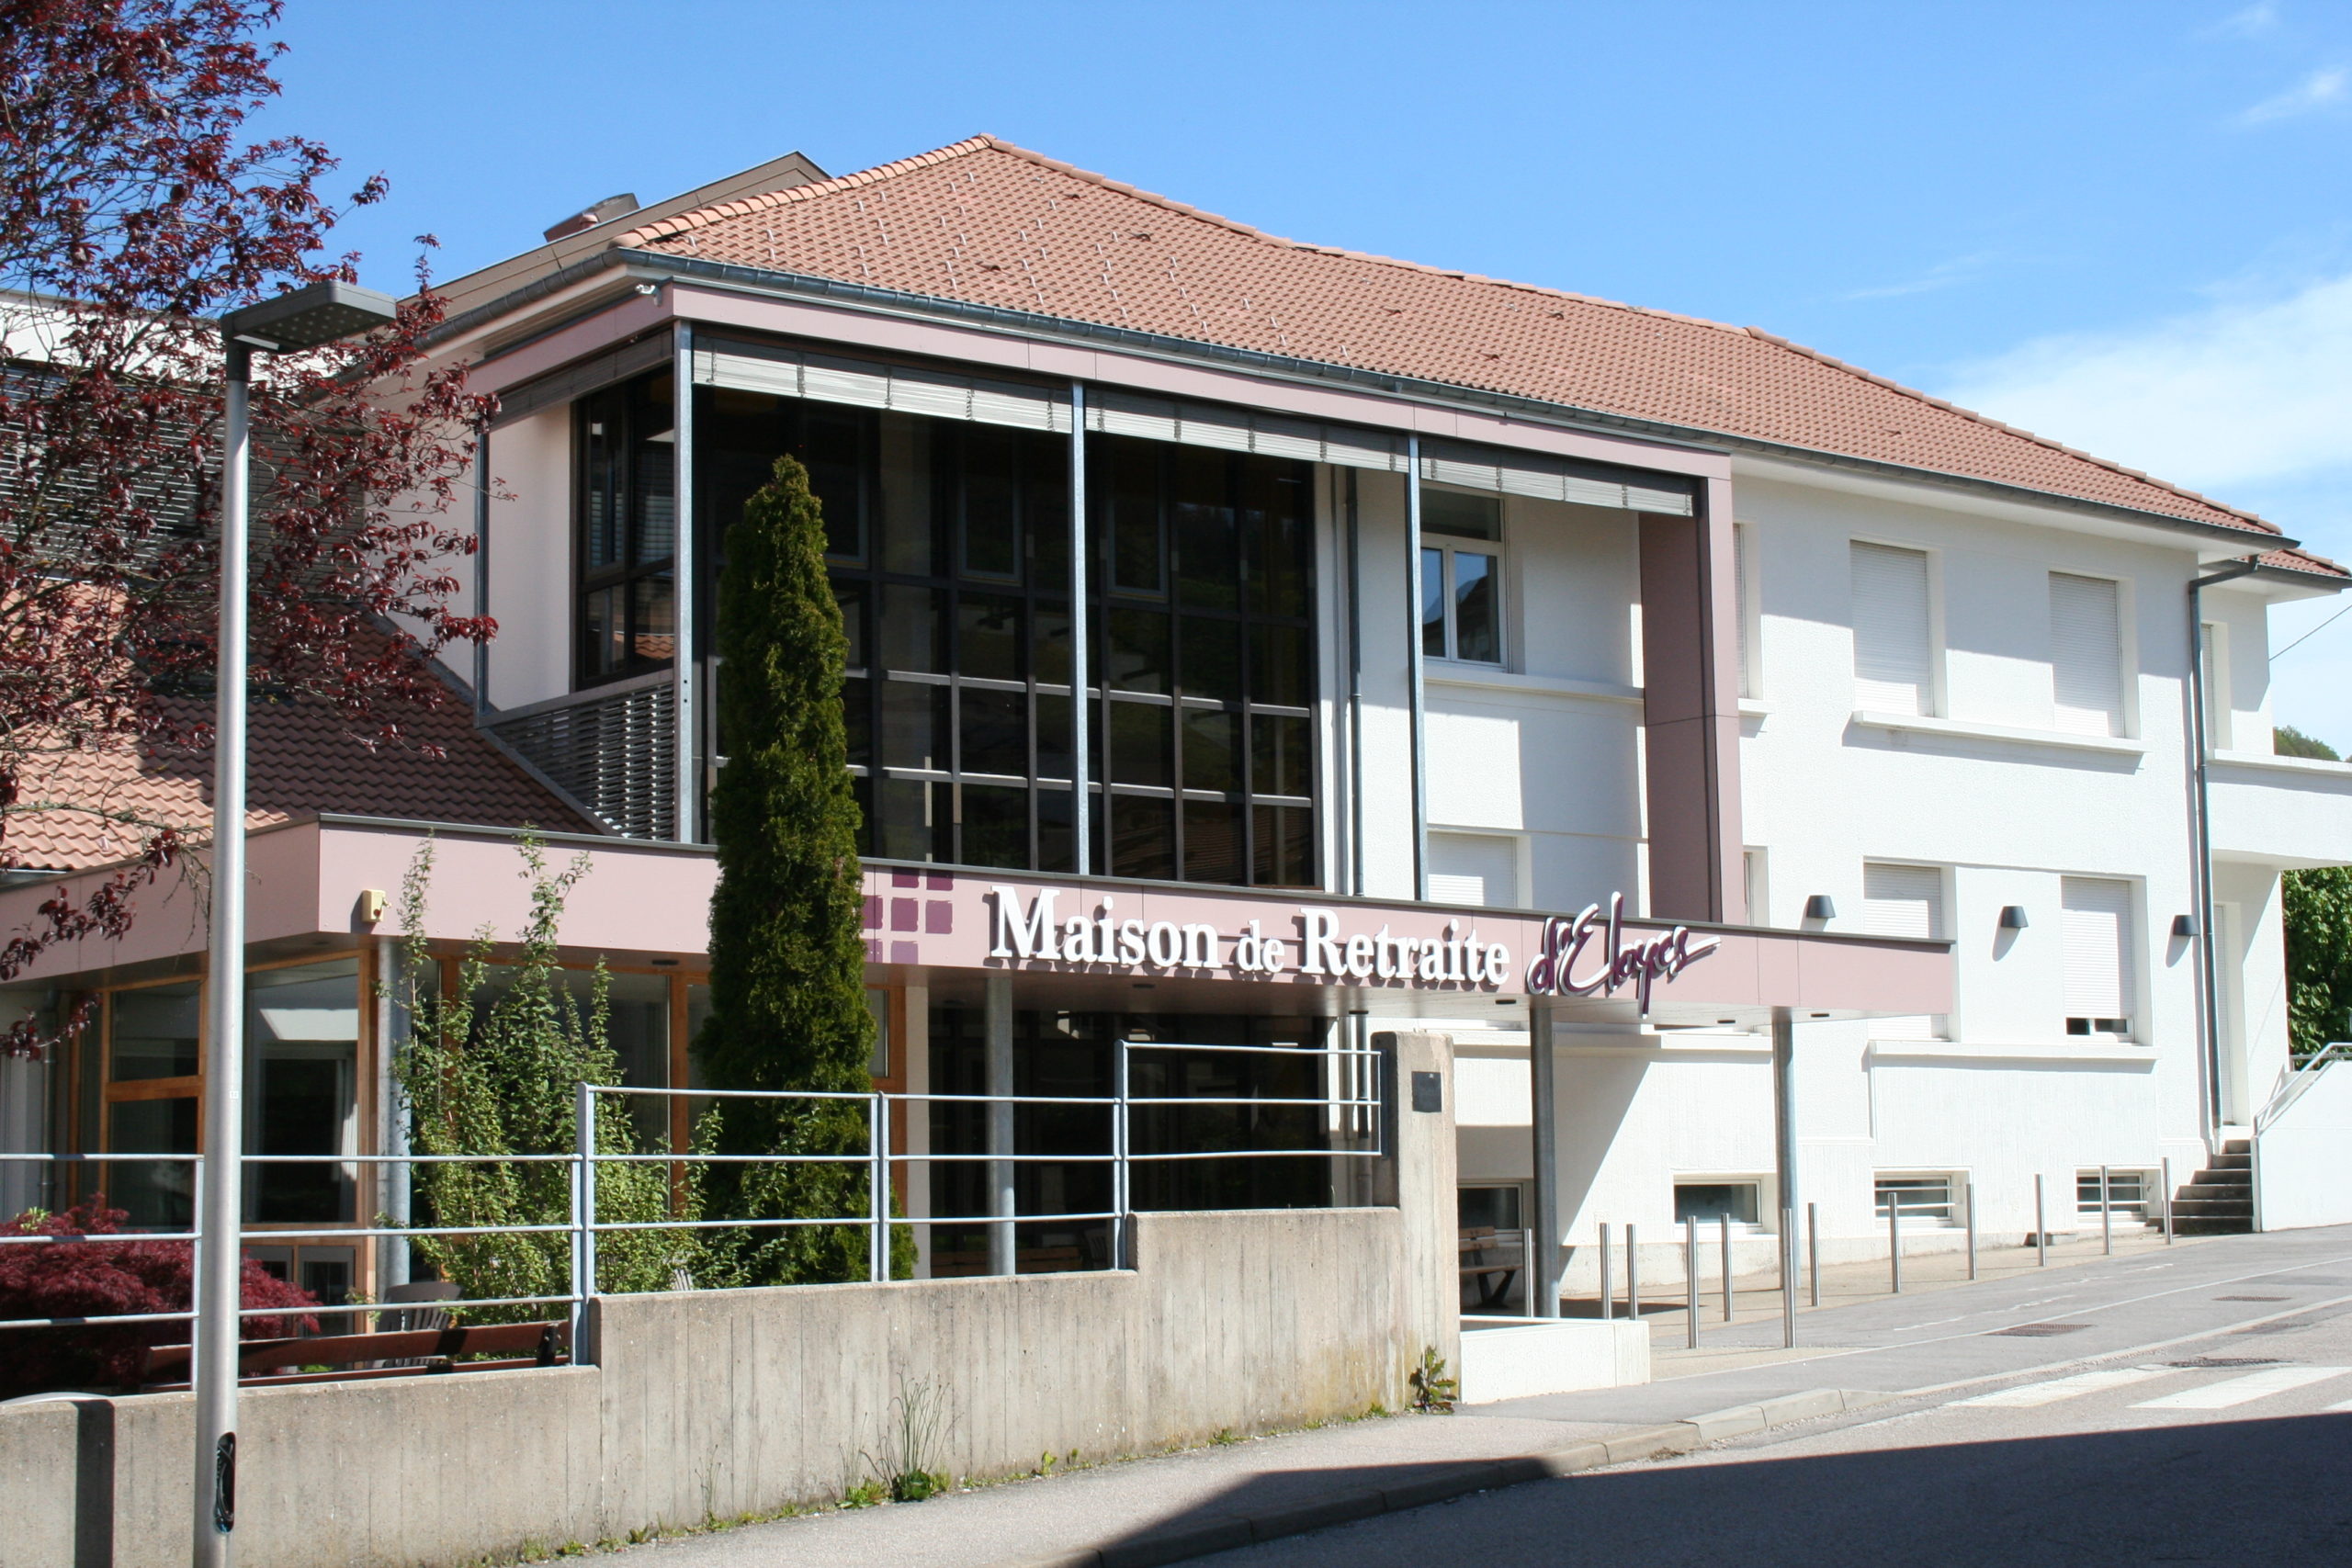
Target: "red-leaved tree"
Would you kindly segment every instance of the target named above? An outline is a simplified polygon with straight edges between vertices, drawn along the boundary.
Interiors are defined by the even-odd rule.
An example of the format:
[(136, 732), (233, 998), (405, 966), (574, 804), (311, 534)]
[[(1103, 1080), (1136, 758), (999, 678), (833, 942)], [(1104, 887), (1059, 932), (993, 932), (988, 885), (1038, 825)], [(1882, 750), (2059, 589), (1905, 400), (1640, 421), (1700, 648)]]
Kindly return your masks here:
[[(188, 1311), (191, 1298), (190, 1243), (126, 1237), (121, 1240), (77, 1240), (0, 1245), (0, 1319), (110, 1316)], [(141, 1350), (153, 1344), (188, 1344), (189, 1324), (182, 1320), (89, 1326), (11, 1330), (6, 1355), (0, 1355), (0, 1399), (58, 1390), (96, 1390), (137, 1385)], [(242, 1303), (248, 1308), (284, 1307), (287, 1314), (245, 1318), (242, 1337), (271, 1339), (317, 1331), (316, 1318), (301, 1311), (320, 1305), (313, 1296), (267, 1272), (249, 1257), (243, 1264)], [(28, 1213), (0, 1224), (0, 1235), (103, 1236), (121, 1232), (128, 1212), (107, 1208), (102, 1194), (66, 1213), (44, 1215)]]
[[(221, 350), (213, 317), (285, 288), (356, 275), (356, 256), (326, 249), (338, 211), (317, 188), (336, 164), (322, 145), (299, 138), (243, 141), (243, 121), (274, 93), (276, 0), (0, 0), (0, 873), (20, 866), (26, 831), (41, 815), (102, 818), (126, 853), (93, 891), (59, 891), (0, 945), (0, 981), (15, 977), (58, 942), (119, 936), (133, 918), (133, 894), (187, 860), (194, 823), (159, 818), (91, 784), (95, 755), (204, 744), (215, 653)], [(486, 639), (492, 624), (455, 613), (455, 566), (476, 543), (451, 507), (472, 484), (473, 436), (491, 404), (467, 390), (462, 366), (429, 362), (425, 342), (444, 312), (418, 265), (418, 288), (393, 324), (356, 343), (255, 365), (252, 680), (269, 700), (331, 704), (358, 745), (399, 746), (418, 706), (448, 699), (427, 661), (453, 642)], [(0, 1039), (0, 1052), (36, 1054), (45, 1042), (29, 1021)], [(364, 206), (384, 194), (377, 176), (347, 198)]]

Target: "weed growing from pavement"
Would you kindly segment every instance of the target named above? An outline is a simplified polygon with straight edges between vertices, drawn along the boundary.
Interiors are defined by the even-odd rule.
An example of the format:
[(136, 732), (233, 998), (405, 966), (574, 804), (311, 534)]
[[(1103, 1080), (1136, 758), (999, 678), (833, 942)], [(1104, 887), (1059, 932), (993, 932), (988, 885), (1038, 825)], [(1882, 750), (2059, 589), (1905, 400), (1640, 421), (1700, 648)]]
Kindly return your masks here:
[[(894, 1506), (888, 1488), (870, 1479), (850, 1486), (835, 1502), (786, 1506), (774, 1510), (749, 1511), (724, 1517), (709, 1514), (700, 1524), (648, 1526), (588, 1544), (576, 1540), (552, 1546), (532, 1540), (513, 1553), (484, 1555), (463, 1564), (459, 1568), (505, 1568), (621, 1550), (662, 1540), (712, 1534), (745, 1527), (871, 1507)], [(1244, 1435), (1223, 1427), (1204, 1443), (1173, 1445), (1159, 1451), (1089, 1459), (1076, 1448), (1058, 1457), (1043, 1452), (1035, 1469), (998, 1476), (943, 1478), (942, 1491), (976, 1492), (1080, 1471), (1107, 1468), (1189, 1452), (1205, 1452), (1212, 1447), (1243, 1446), (1293, 1434), (1398, 1417), (1376, 1400), (1359, 1414), (1318, 1417), (1293, 1427)]]

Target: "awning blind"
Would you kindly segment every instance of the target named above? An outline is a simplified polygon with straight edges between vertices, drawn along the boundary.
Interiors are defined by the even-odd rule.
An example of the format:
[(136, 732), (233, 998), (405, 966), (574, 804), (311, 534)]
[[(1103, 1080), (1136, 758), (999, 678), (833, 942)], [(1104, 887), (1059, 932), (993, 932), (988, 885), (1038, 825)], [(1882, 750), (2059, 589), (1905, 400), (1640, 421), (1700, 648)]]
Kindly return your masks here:
[(935, 370), (844, 358), (779, 345), (714, 340), (697, 343), (694, 356), (696, 384), (1067, 434), (1071, 426), (1069, 396), (1052, 389)]
[(1689, 488), (1662, 477), (1645, 481), (1601, 468), (1532, 454), (1443, 443), (1428, 443), (1423, 447), (1421, 477), (1425, 481), (1560, 502), (1673, 515), (1694, 515), (1696, 503)]
[(1384, 433), (1294, 419), (1242, 409), (1152, 399), (1117, 392), (1089, 391), (1086, 423), (1090, 431), (1371, 469), (1403, 473), (1407, 467), (1405, 439)]

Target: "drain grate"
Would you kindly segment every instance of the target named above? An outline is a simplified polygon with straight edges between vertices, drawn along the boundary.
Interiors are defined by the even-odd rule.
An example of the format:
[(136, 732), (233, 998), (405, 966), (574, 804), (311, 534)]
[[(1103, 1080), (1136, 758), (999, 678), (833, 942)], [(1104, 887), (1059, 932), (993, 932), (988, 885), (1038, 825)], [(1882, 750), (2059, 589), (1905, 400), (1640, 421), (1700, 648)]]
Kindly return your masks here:
[(2043, 1322), (2024, 1324), (1991, 1332), (1995, 1337), (2053, 1337), (2085, 1330), (2094, 1326), (2090, 1324)]
[(2276, 1358), (2202, 1356), (2164, 1364), (2169, 1368), (2191, 1370), (2207, 1370), (2242, 1368), (2285, 1364)]
[(2212, 1299), (2219, 1302), (2261, 1303), (2281, 1303), (2290, 1301), (2292, 1297), (2273, 1295), (2240, 1294), (2221, 1295)]

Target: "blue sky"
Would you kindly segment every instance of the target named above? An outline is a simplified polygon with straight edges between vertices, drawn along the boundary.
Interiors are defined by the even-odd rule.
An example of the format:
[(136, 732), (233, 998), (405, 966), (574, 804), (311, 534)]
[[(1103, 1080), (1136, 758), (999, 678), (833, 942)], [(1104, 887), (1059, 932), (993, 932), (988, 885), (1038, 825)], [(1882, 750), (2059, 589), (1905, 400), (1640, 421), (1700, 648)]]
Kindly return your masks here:
[[(437, 234), (445, 276), (525, 248), (557, 218), (620, 190), (650, 201), (796, 148), (839, 174), (985, 131), (1275, 232), (1766, 328), (1886, 375), (2263, 513), (2324, 553), (2352, 559), (2352, 6), (2312, 3), (1622, 4), (864, 4), (288, 0), (283, 97), (265, 123), (327, 141), (353, 178), (381, 170), (394, 194), (343, 231), (379, 285), (398, 287), (421, 231)], [(2352, 748), (2352, 614), (2275, 663), (2280, 717)], [(2281, 644), (2340, 606), (2284, 608)]]

